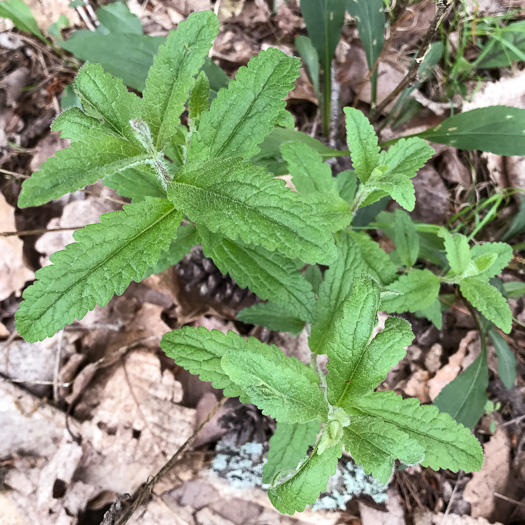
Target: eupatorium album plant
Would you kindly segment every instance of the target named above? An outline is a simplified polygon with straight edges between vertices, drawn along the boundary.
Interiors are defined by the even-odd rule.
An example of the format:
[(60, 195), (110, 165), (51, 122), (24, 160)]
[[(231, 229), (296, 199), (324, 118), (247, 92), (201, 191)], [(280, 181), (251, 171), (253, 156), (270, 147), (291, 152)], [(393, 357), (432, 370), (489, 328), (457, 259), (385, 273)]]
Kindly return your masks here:
[[(73, 243), (51, 257), (51, 265), (37, 271), (37, 281), (27, 289), (16, 317), (18, 332), (28, 341), (42, 340), (119, 294), (130, 284), (177, 263), (198, 242), (219, 268), (267, 302), (240, 313), (241, 319), (293, 331), (310, 330), (311, 363), (306, 364), (252, 338), (187, 327), (165, 335), (160, 346), (182, 366), (230, 395), (255, 405), (278, 421), (263, 476), (270, 485), (269, 497), (279, 512), (292, 513), (314, 503), (335, 468), (343, 446), (366, 471), (385, 483), (390, 479), (396, 462), (465, 471), (480, 469), (483, 459), (481, 447), (470, 431), (433, 406), (420, 406), (418, 401), (375, 389), (404, 355), (413, 338), (409, 323), (397, 317), (388, 317), (384, 329), (374, 336), (378, 309), (393, 312), (435, 309), (441, 281), (459, 284), (462, 293), (489, 319), (506, 331), (510, 329), (508, 306), (487, 281), (508, 263), (508, 249), (498, 246), (469, 247), (464, 238), (443, 233), (450, 271), (441, 278), (426, 270), (412, 269), (419, 255), (409, 219), (399, 215), (399, 265), (365, 234), (350, 230), (354, 213), (388, 195), (409, 211), (414, 208), (415, 196), (411, 180), (434, 152), (420, 137), (401, 141), (381, 152), (373, 128), (359, 110), (345, 109), (349, 148), (355, 171), (342, 173), (335, 179), (319, 153), (300, 142), (284, 143), (281, 150), (298, 192), (292, 191), (271, 173), (250, 161), (275, 126), (288, 127), (294, 123), (283, 102), (298, 75), (300, 62), (273, 48), (259, 54), (210, 102), (209, 81), (201, 69), (218, 29), (217, 17), (209, 11), (193, 14), (170, 34), (151, 67), (142, 98), (128, 91), (120, 80), (104, 72), (99, 65), (85, 64), (73, 84), (83, 108), (69, 108), (56, 119), (52, 128), (71, 140), (71, 146), (61, 151), (23, 184), (19, 206), (37, 206), (100, 180), (133, 201), (122, 210), (103, 215), (100, 222), (76, 231)], [(316, 361), (321, 354), (329, 356), (326, 375)], [(189, 118), (187, 127), (179, 120), (187, 105)], [(328, 267), (323, 276), (317, 264)]]

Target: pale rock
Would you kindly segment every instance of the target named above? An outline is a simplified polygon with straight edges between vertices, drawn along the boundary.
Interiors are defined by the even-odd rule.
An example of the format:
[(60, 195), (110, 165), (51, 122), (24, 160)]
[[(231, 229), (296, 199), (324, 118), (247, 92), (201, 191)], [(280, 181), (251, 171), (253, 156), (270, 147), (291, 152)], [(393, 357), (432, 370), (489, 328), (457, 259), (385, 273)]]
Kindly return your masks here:
[(197, 513), (196, 514), (196, 525), (235, 525), (234, 523), (224, 518), (210, 509), (208, 508), (204, 508)]
[(416, 509), (414, 513), (414, 525), (503, 525), (499, 522), (490, 522), (483, 518), (476, 518), (466, 515), (458, 515), (450, 513), (446, 516), (442, 513), (433, 513), (427, 510)]
[(359, 510), (360, 512), (362, 525), (405, 525), (404, 510), (397, 492), (395, 489), (390, 488), (388, 491), (388, 499), (386, 503), (386, 512), (375, 509), (368, 506), (363, 502), (359, 502)]

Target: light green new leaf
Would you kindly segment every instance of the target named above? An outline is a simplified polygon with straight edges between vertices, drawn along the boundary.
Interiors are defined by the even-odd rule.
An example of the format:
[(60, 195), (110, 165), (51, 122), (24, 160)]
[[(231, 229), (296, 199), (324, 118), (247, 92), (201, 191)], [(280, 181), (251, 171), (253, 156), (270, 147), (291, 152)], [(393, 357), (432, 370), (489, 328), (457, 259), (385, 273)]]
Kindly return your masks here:
[(178, 123), (190, 90), (195, 81), (195, 77), (199, 72), (218, 32), (219, 25), (217, 17), (210, 11), (200, 11), (192, 14), (184, 21), (179, 24), (176, 31), (170, 32), (166, 43), (161, 46), (146, 79), (146, 88), (143, 93), (144, 109), (144, 115), (150, 127), (153, 136), (156, 149), (161, 151), (175, 132), (175, 127)]
[(285, 106), (284, 98), (293, 87), (293, 83), (299, 74), (300, 60), (289, 57), (279, 50), (270, 48), (250, 60), (247, 67), (242, 67), (238, 70), (235, 80), (230, 81), (228, 89), (220, 90), (210, 109), (202, 114), (198, 134), (193, 135), (188, 157), (188, 161), (206, 160), (222, 156), (231, 156), (249, 158), (259, 151), (258, 146), (272, 131)]
[(395, 236), (394, 238), (397, 251), (402, 263), (405, 267), (410, 268), (414, 265), (418, 258), (420, 246), (419, 239), (415, 226), (410, 217), (407, 213), (401, 210), (396, 210), (394, 228)]
[(0, 17), (10, 19), (19, 30), (32, 34), (47, 44), (49, 44), (49, 42), (44, 36), (38, 27), (30, 8), (21, 0), (8, 0), (0, 2)]
[(320, 354), (326, 353), (326, 343), (332, 333), (335, 322), (341, 315), (341, 306), (351, 290), (355, 278), (368, 270), (362, 259), (358, 244), (347, 234), (342, 232), (337, 243), (337, 258), (325, 273), (324, 281), (320, 284), (316, 320), (312, 327), (309, 342), (310, 351)]
[(176, 237), (172, 239), (169, 248), (161, 253), (160, 257), (156, 265), (148, 267), (142, 279), (144, 279), (153, 274), (159, 274), (171, 267), (177, 264), (189, 253), (191, 249), (197, 242), (197, 234), (195, 226), (191, 225), (181, 225), (177, 228)]
[(469, 244), (466, 236), (459, 234), (452, 234), (444, 229), (439, 231), (439, 236), (443, 238), (448, 261), (453, 272), (457, 275), (461, 275), (468, 268), (471, 261), (471, 254)]
[(247, 245), (238, 241), (233, 241), (218, 234), (212, 234), (205, 228), (199, 226), (199, 235), (205, 255), (211, 258), (223, 274), (229, 274), (241, 288), (248, 288), (263, 300), (269, 300), (282, 306), (291, 314), (305, 321), (311, 321), (315, 313), (315, 298), (311, 285), (297, 269), (297, 265), (291, 260), (275, 252), (270, 252), (259, 246)]
[(510, 262), (513, 256), (513, 250), (511, 246), (505, 243), (497, 242), (488, 242), (490, 243), (479, 244), (474, 246), (471, 251), (472, 259), (475, 260), (480, 257), (487, 255), (495, 254), (497, 256), (491, 265), (482, 272), (481, 275), (486, 278), (491, 278), (499, 274)]
[(385, 176), (391, 175), (404, 176), (412, 179), (417, 173), (435, 153), (434, 149), (428, 145), (426, 141), (419, 138), (400, 139), (386, 151), (381, 151), (379, 164), (383, 166), (388, 166), (388, 170), (385, 174)]
[(90, 141), (73, 143), (69, 148), (58, 151), (55, 157), (49, 158), (42, 166), (39, 172), (35, 173), (23, 183), (18, 205), (21, 208), (32, 206), (37, 206), (58, 198), (65, 194), (76, 191), (109, 175), (151, 162), (151, 157), (132, 143), (119, 138), (107, 136), (103, 140), (91, 139)]
[(508, 334), (511, 330), (512, 326), (512, 313), (509, 306), (504, 298), (498, 290), (489, 284), (487, 276), (475, 276), (464, 279), (460, 282), (460, 290), (464, 297), (488, 319), (504, 332)]
[(226, 158), (184, 165), (168, 187), (168, 198), (194, 222), (201, 223), (214, 233), (221, 233), (231, 239), (262, 246), (269, 251), (276, 250), (291, 258), (299, 258), (305, 262), (330, 264), (335, 256), (335, 246), (331, 233), (331, 226), (319, 214), (315, 206), (302, 199), (300, 195), (286, 188), (284, 181), (274, 178), (263, 169), (238, 159)]
[(90, 116), (83, 111), (78, 107), (71, 107), (62, 112), (54, 121), (51, 126), (51, 131), (61, 131), (61, 138), (68, 138), (75, 142), (82, 141), (88, 141), (93, 138), (101, 140), (105, 136), (120, 137), (119, 133), (115, 132), (113, 128), (101, 119)]
[(185, 327), (165, 334), (162, 339), (160, 345), (162, 350), (179, 365), (195, 375), (199, 375), (201, 380), (210, 381), (215, 388), (224, 390), (224, 395), (228, 397), (241, 397), (242, 402), (250, 402), (245, 392), (232, 382), (221, 366), (221, 359), (229, 352), (237, 352), (241, 354), (249, 349), (256, 348), (263, 344), (251, 337), (246, 340), (232, 331), (229, 331), (225, 334), (216, 329), (210, 331), (203, 327), (194, 328)]
[(469, 428), (473, 429), (482, 416), (488, 398), (487, 394), (488, 380), (489, 382), (487, 358), (486, 350), (482, 349), (481, 354), (460, 374), (452, 381), (444, 387), (434, 401), (434, 403), (439, 409), (442, 412), (450, 414), (457, 422), (462, 424)]
[(294, 514), (295, 511), (303, 512), (306, 506), (314, 504), (320, 493), (325, 490), (329, 477), (336, 473), (338, 461), (342, 453), (342, 445), (338, 445), (328, 449), (321, 455), (319, 455), (316, 448), (309, 457), (305, 458), (297, 470), (293, 475), (277, 485), (269, 489), (268, 494), (270, 500), (276, 509), (283, 514)]
[(320, 388), (319, 379), (313, 369), (304, 364), (294, 357), (287, 357), (278, 347), (265, 345), (258, 342), (251, 345), (241, 353), (229, 351), (221, 360), (222, 368), (233, 382), (237, 384), (250, 398), (251, 402), (257, 406), (265, 415), (269, 415), (280, 422), (291, 423), (304, 423), (316, 419), (326, 422), (328, 413), (328, 405)]
[(304, 424), (297, 424), (277, 423), (276, 429), (274, 434), (270, 440), (270, 448), (268, 453), (267, 460), (263, 468), (263, 473), (262, 482), (268, 484), (272, 483), (277, 474), (291, 469), (296, 470), (300, 461), (306, 456), (309, 447), (315, 443), (316, 437), (320, 430), (320, 423), (317, 419)]
[(307, 194), (315, 194), (338, 193), (336, 179), (332, 177), (332, 172), (330, 166), (324, 162), (320, 154), (312, 148), (305, 144), (300, 142), (284, 144), (281, 148), (283, 159), (287, 162), (290, 173), (293, 178), (293, 183), (295, 187), (300, 193)]
[(344, 440), (345, 448), (352, 456), (356, 463), (360, 464), (367, 474), (371, 474), (379, 483), (388, 484), (393, 474), (395, 460), (399, 460), (408, 465), (415, 465), (421, 462), (425, 455), (425, 451), (417, 442), (395, 426), (375, 417), (352, 416), (350, 425), (344, 429)]
[(521, 156), (525, 155), (525, 136), (523, 122), (525, 122), (525, 109), (503, 106), (490, 106), (457, 114), (445, 120), (441, 124), (422, 133), (418, 136), (432, 142), (449, 145), (459, 149), (474, 150), (479, 150), (505, 156), (517, 155)]
[(430, 307), (438, 297), (440, 288), (440, 279), (427, 269), (423, 270), (414, 270), (407, 274), (402, 276), (396, 281), (389, 286), (389, 289), (400, 293), (401, 295), (386, 297), (382, 300), (382, 307), (386, 311), (390, 313), (416, 312)]
[(493, 342), (498, 361), (498, 374), (502, 382), (507, 390), (510, 390), (513, 386), (515, 382), (517, 374), (516, 371), (516, 357), (506, 341), (493, 327), (488, 332)]
[(273, 331), (288, 332), (294, 337), (299, 335), (304, 328), (305, 322), (299, 318), (293, 315), (285, 308), (277, 304), (269, 302), (254, 305), (254, 306), (241, 310), (237, 316), (237, 319), (245, 323), (263, 326)]
[(129, 92), (120, 78), (115, 77), (105, 72), (99, 64), (86, 63), (80, 70), (73, 83), (73, 89), (81, 101), (83, 108), (89, 116), (101, 118), (116, 134), (140, 146), (136, 136), (129, 122), (139, 118), (142, 112), (142, 100), (133, 93)]
[(379, 165), (379, 149), (378, 140), (373, 127), (361, 111), (348, 107), (343, 109), (346, 117), (347, 142), (351, 155), (353, 166), (358, 177), (363, 184), (367, 182), (373, 171)]
[(36, 274), (37, 282), (24, 291), (24, 299), (16, 315), (16, 323), (19, 334), (29, 343), (49, 337), (75, 320), (79, 320), (97, 305), (105, 306), (114, 294), (121, 295), (132, 281), (140, 282), (147, 267), (157, 262), (162, 251), (168, 248), (171, 238), (182, 218), (182, 214), (176, 210), (169, 201), (162, 199), (148, 199), (141, 203), (124, 206), (124, 210), (102, 215), (100, 223), (89, 225), (73, 234), (76, 242), (68, 245), (64, 251), (57, 252), (51, 256), (52, 265), (40, 269)]
[(418, 399), (404, 399), (390, 391), (382, 391), (368, 394), (355, 400), (354, 408), (349, 412), (359, 415), (377, 418), (393, 425), (413, 438), (425, 451), (425, 457), (421, 465), (435, 469), (446, 468), (456, 472), (461, 469), (467, 472), (479, 470), (483, 462), (483, 453), (481, 445), (469, 429), (455, 422), (450, 415), (440, 413), (437, 407), (428, 405), (420, 405)]
[(413, 211), (415, 204), (415, 191), (412, 183), (409, 177), (389, 172), (388, 166), (382, 166), (373, 170), (372, 174), (368, 180), (366, 186), (363, 190), (367, 195), (366, 199), (362, 201), (360, 207), (367, 206), (376, 202), (385, 196), (389, 195), (407, 211)]

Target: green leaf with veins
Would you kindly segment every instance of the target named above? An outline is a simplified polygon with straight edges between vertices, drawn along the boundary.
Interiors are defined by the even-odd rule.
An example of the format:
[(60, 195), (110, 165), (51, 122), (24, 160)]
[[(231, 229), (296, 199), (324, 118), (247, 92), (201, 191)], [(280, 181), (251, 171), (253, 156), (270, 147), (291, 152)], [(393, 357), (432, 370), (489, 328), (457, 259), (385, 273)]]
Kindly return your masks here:
[(175, 132), (175, 125), (179, 123), (179, 118), (184, 110), (184, 104), (188, 98), (188, 94), (195, 81), (196, 76), (204, 64), (205, 59), (218, 32), (219, 26), (217, 17), (210, 11), (202, 11), (191, 14), (187, 19), (179, 24), (176, 31), (170, 33), (165, 44), (161, 46), (146, 79), (146, 88), (143, 93), (144, 115), (151, 129), (156, 149), (161, 152)]
[(229, 331), (225, 334), (216, 329), (210, 331), (203, 327), (195, 328), (185, 327), (165, 334), (161, 341), (160, 346), (167, 356), (172, 358), (176, 363), (195, 375), (199, 375), (201, 380), (211, 382), (214, 388), (224, 389), (224, 395), (228, 397), (241, 397), (242, 402), (250, 402), (244, 390), (232, 382), (221, 366), (221, 359), (229, 352), (237, 352), (241, 354), (251, 348), (257, 348), (262, 344), (253, 338), (244, 339), (232, 331)]
[(402, 263), (405, 267), (410, 268), (414, 265), (418, 258), (420, 247), (419, 238), (415, 226), (410, 217), (407, 213), (401, 210), (395, 210), (394, 216), (395, 218), (394, 228), (396, 249)]
[(419, 138), (411, 138), (409, 139), (402, 139), (398, 141), (386, 151), (381, 152), (379, 161), (379, 165), (388, 166), (388, 170), (385, 175), (394, 175), (412, 178), (417, 175), (417, 173), (435, 153), (434, 149), (428, 145), (426, 141)]
[(301, 194), (325, 194), (329, 193), (338, 194), (336, 179), (332, 177), (332, 172), (330, 166), (324, 162), (322, 157), (317, 151), (302, 142), (286, 143), (281, 147), (281, 151), (283, 158), (287, 163), (295, 187)]
[(293, 83), (299, 74), (300, 59), (292, 58), (277, 49), (269, 49), (260, 52), (258, 56), (251, 59), (247, 66), (239, 69), (234, 80), (229, 83), (228, 89), (220, 90), (210, 109), (202, 114), (198, 133), (193, 135), (188, 156), (189, 162), (229, 156), (248, 158), (258, 153), (258, 147), (271, 132), (277, 120), (282, 118), (282, 111), (285, 107), (284, 99), (293, 87)]
[(121, 295), (132, 281), (140, 282), (147, 267), (157, 262), (162, 251), (167, 249), (173, 235), (183, 216), (166, 200), (150, 198), (138, 204), (126, 205), (123, 210), (102, 215), (100, 223), (90, 225), (72, 234), (76, 242), (68, 245), (65, 250), (53, 254), (50, 259), (53, 264), (40, 269), (36, 275), (37, 281), (23, 292), (24, 300), (15, 316), (18, 331), (29, 343), (45, 339), (75, 320), (79, 320), (97, 305), (105, 306), (114, 294)]
[(304, 423), (316, 419), (326, 422), (328, 413), (328, 405), (320, 388), (319, 378), (313, 370), (294, 357), (287, 357), (278, 347), (265, 345), (257, 341), (241, 353), (229, 351), (222, 359), (221, 364), (222, 368), (233, 382), (239, 386), (250, 398), (252, 403), (256, 405), (265, 415), (269, 415), (280, 422), (291, 423)]
[(489, 284), (487, 276), (479, 275), (460, 280), (460, 290), (464, 297), (489, 320), (491, 321), (503, 331), (508, 334), (512, 328), (512, 313), (508, 304), (505, 299), (497, 289)]
[(389, 313), (416, 312), (430, 307), (438, 297), (440, 288), (440, 279), (427, 269), (423, 270), (413, 270), (409, 273), (402, 276), (387, 288), (400, 293), (400, 295), (385, 297), (382, 301), (382, 308)]
[(115, 190), (120, 196), (124, 197), (131, 198), (134, 203), (141, 201), (148, 197), (166, 198), (166, 191), (159, 179), (158, 174), (152, 165), (144, 164), (133, 168), (130, 168), (107, 175), (103, 180), (104, 185)]
[(479, 274), (486, 278), (492, 278), (499, 274), (511, 262), (513, 255), (513, 250), (511, 246), (505, 243), (497, 242), (489, 242), (487, 243), (475, 245), (471, 250), (472, 259), (475, 261), (481, 257), (494, 254), (496, 257), (491, 265)]
[(358, 416), (352, 416), (350, 425), (344, 429), (344, 438), (345, 450), (350, 453), (355, 461), (362, 466), (367, 474), (371, 474), (378, 481), (386, 485), (392, 477), (396, 460), (398, 459), (407, 465), (415, 465), (421, 462), (425, 456), (425, 452), (415, 439), (411, 438), (404, 432), (393, 425), (376, 417)]
[(188, 106), (189, 108), (189, 115), (190, 125), (193, 130), (197, 130), (201, 114), (209, 108), (210, 86), (209, 80), (204, 71), (201, 71), (191, 92)]
[(314, 504), (321, 492), (325, 490), (329, 477), (336, 473), (338, 461), (342, 454), (342, 446), (340, 444), (326, 450), (322, 455), (318, 454), (317, 446), (313, 451), (300, 465), (292, 475), (268, 490), (269, 499), (277, 510), (284, 514), (293, 514), (297, 511), (302, 513), (306, 506)]
[(191, 164), (187, 164), (178, 171), (175, 178), (168, 186), (168, 197), (191, 221), (201, 223), (214, 233), (219, 233), (231, 239), (262, 246), (269, 251), (276, 250), (291, 258), (298, 258), (306, 262), (330, 264), (335, 255), (335, 246), (331, 232), (331, 225), (319, 215), (317, 208), (299, 195), (286, 188), (284, 181), (274, 178), (263, 169), (238, 159), (226, 158)]
[(214, 234), (200, 225), (198, 231), (205, 255), (211, 258), (223, 274), (229, 274), (241, 288), (248, 288), (263, 300), (269, 300), (282, 306), (290, 313), (304, 321), (312, 321), (315, 314), (315, 298), (311, 285), (297, 269), (297, 263), (278, 253), (268, 251), (260, 246), (248, 245), (238, 241), (233, 241), (218, 234)]
[(89, 142), (89, 139), (95, 139), (99, 140), (105, 136), (116, 137), (118, 138), (122, 136), (102, 119), (91, 116), (86, 113), (78, 107), (71, 107), (60, 114), (53, 122), (51, 126), (51, 131), (60, 131), (62, 138), (70, 139), (75, 142), (80, 141), (85, 141)]
[(355, 415), (372, 417), (395, 426), (417, 442), (425, 450), (425, 456), (421, 463), (425, 467), (429, 467), (433, 469), (446, 468), (456, 472), (461, 469), (467, 472), (480, 469), (483, 462), (483, 450), (475, 436), (464, 426), (456, 423), (450, 415), (440, 413), (437, 407), (428, 405), (420, 405), (418, 399), (404, 399), (390, 391), (371, 392), (365, 396), (354, 399), (353, 408), (348, 410), (351, 417)]
[(460, 275), (467, 270), (471, 261), (471, 253), (467, 237), (460, 234), (450, 234), (446, 229), (441, 229), (438, 235), (443, 238), (448, 262), (449, 262), (451, 269), (456, 275)]
[(272, 331), (288, 332), (294, 337), (298, 336), (304, 328), (305, 322), (292, 314), (285, 308), (277, 304), (269, 302), (254, 305), (240, 311), (236, 318), (244, 323), (263, 326)]
[(299, 424), (277, 423), (276, 429), (270, 441), (270, 448), (268, 454), (267, 461), (263, 468), (263, 472), (262, 483), (272, 483), (278, 473), (291, 469), (295, 470), (300, 462), (306, 455), (309, 447), (315, 443), (316, 437), (320, 431), (321, 425), (317, 419), (304, 424)]

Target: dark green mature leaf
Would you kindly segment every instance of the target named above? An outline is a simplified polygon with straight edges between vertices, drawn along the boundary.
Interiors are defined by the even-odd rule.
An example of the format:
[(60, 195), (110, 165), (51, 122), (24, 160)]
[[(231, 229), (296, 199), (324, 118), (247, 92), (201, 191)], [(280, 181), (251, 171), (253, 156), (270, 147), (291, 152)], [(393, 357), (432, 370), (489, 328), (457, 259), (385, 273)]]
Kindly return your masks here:
[[(132, 13), (124, 3), (115, 2), (108, 5), (102, 6), (96, 12), (97, 16), (105, 34), (114, 32), (119, 33), (132, 33), (142, 35), (143, 33), (143, 29), (139, 17)], [(100, 32), (100, 26), (96, 29)]]
[(328, 478), (336, 472), (338, 461), (342, 453), (342, 445), (338, 445), (327, 449), (321, 456), (315, 448), (311, 455), (303, 461), (295, 473), (284, 481), (269, 489), (268, 494), (270, 500), (276, 509), (283, 514), (293, 514), (297, 511), (300, 512), (304, 511), (306, 505), (312, 505), (317, 499), (320, 493), (325, 490)]
[(312, 43), (312, 41), (309, 37), (302, 35), (295, 38), (295, 46), (302, 60), (306, 67), (318, 98), (320, 95), (320, 87), (319, 82), (320, 78), (319, 61), (319, 57), (316, 49)]
[(358, 183), (356, 173), (352, 170), (347, 170), (339, 173), (336, 177), (336, 183), (339, 194), (344, 200), (350, 204), (353, 202), (357, 188)]
[(329, 165), (323, 162), (321, 155), (316, 151), (304, 143), (297, 142), (283, 145), (281, 149), (282, 155), (288, 165), (289, 171), (293, 178), (293, 182), (295, 187), (300, 193), (307, 194), (329, 193), (338, 194), (336, 179), (333, 178), (331, 169)]
[(225, 334), (217, 330), (210, 331), (203, 327), (194, 328), (185, 327), (165, 334), (162, 339), (160, 345), (167, 356), (173, 358), (176, 363), (195, 375), (199, 375), (201, 380), (210, 381), (215, 388), (224, 390), (224, 395), (228, 397), (241, 397), (242, 402), (250, 402), (244, 390), (232, 382), (221, 366), (221, 359), (229, 352), (237, 352), (241, 354), (251, 348), (257, 348), (263, 344), (252, 338), (245, 339), (230, 330)]
[(251, 347), (244, 349), (242, 353), (229, 351), (221, 360), (222, 368), (233, 382), (239, 386), (249, 396), (252, 403), (262, 410), (263, 414), (269, 415), (280, 422), (291, 423), (305, 423), (315, 419), (325, 422), (328, 414), (328, 405), (320, 388), (319, 379), (314, 371), (294, 357), (287, 357), (278, 347), (265, 345), (254, 339)]
[(43, 268), (36, 273), (37, 281), (23, 292), (24, 299), (16, 315), (16, 324), (19, 332), (29, 343), (45, 339), (73, 322), (75, 318), (79, 320), (97, 305), (105, 306), (114, 294), (121, 295), (132, 281), (140, 282), (147, 267), (157, 262), (162, 251), (168, 248), (172, 235), (183, 217), (168, 200), (160, 199), (148, 199), (141, 203), (124, 206), (124, 210), (102, 215), (100, 223), (89, 225), (73, 234), (76, 242), (68, 245), (64, 251), (57, 252), (51, 256), (52, 265)]
[(410, 438), (407, 434), (393, 425), (375, 417), (353, 416), (350, 425), (344, 429), (344, 440), (345, 448), (356, 462), (361, 465), (367, 474), (372, 474), (375, 479), (381, 483), (388, 484), (392, 476), (396, 459), (398, 459), (407, 465), (416, 465), (424, 459), (425, 452), (415, 439)]
[(191, 225), (181, 225), (177, 228), (176, 237), (171, 240), (171, 244), (167, 250), (162, 252), (158, 261), (155, 266), (150, 266), (146, 271), (143, 277), (144, 280), (149, 276), (155, 274), (159, 274), (171, 267), (177, 264), (189, 253), (191, 249), (197, 242), (197, 234), (195, 226)]
[(488, 39), (479, 56), (471, 66), (485, 69), (511, 66), (513, 62), (522, 61), (525, 56), (525, 22), (521, 21), (510, 24), (505, 27), (498, 27), (497, 35), (493, 35)]
[(193, 130), (197, 130), (201, 114), (209, 108), (210, 88), (209, 80), (205, 73), (201, 71), (192, 89), (188, 105), (189, 109), (189, 114), (190, 124)]
[(117, 132), (108, 124), (102, 120), (89, 115), (82, 110), (80, 106), (75, 106), (67, 109), (60, 114), (54, 121), (51, 126), (51, 130), (60, 132), (62, 138), (68, 138), (75, 142), (84, 141), (95, 138), (100, 139), (105, 136), (118, 137), (122, 136)]
[(421, 465), (435, 469), (446, 468), (456, 472), (461, 469), (467, 472), (480, 469), (483, 462), (483, 451), (477, 439), (471, 434), (470, 430), (456, 423), (449, 414), (440, 414), (436, 406), (420, 405), (417, 399), (404, 399), (390, 391), (382, 391), (368, 394), (355, 400), (354, 409), (350, 410), (350, 414), (374, 417), (391, 424), (407, 434), (421, 445), (425, 451), (425, 457)]
[(481, 275), (463, 279), (460, 283), (460, 290), (464, 297), (488, 319), (501, 329), (504, 333), (510, 333), (512, 326), (512, 313), (509, 306), (504, 298), (496, 288), (490, 285), (486, 276)]
[(517, 374), (516, 369), (516, 357), (506, 341), (493, 327), (488, 332), (492, 340), (497, 355), (498, 363), (498, 374), (502, 382), (507, 390), (510, 390), (513, 386), (515, 382)]
[(70, 148), (58, 151), (55, 157), (49, 158), (42, 166), (39, 172), (34, 173), (32, 177), (24, 181), (18, 204), (20, 208), (32, 206), (37, 206), (58, 198), (67, 193), (73, 192), (109, 175), (151, 162), (151, 156), (132, 143), (119, 138), (107, 137), (103, 140), (93, 139), (89, 141), (73, 143)]
[(395, 223), (394, 228), (396, 249), (402, 263), (405, 267), (410, 268), (414, 265), (418, 258), (420, 246), (419, 243), (419, 238), (415, 226), (410, 217), (407, 213), (401, 210), (395, 210)]
[(238, 70), (235, 80), (230, 82), (228, 89), (220, 91), (208, 111), (202, 114), (198, 135), (194, 134), (188, 154), (188, 161), (206, 160), (218, 157), (232, 156), (248, 158), (258, 153), (258, 146), (270, 133), (285, 107), (284, 99), (293, 87), (293, 83), (299, 74), (300, 60), (289, 57), (277, 49), (268, 49), (250, 60), (247, 67), (243, 67)]
[(161, 46), (146, 79), (146, 88), (143, 94), (145, 117), (150, 127), (157, 151), (161, 151), (175, 133), (175, 124), (178, 123), (190, 90), (195, 81), (196, 77), (203, 65), (212, 43), (218, 33), (219, 25), (217, 17), (210, 11), (195, 12), (186, 20), (180, 23), (176, 31), (170, 33), (165, 44)]
[(276, 429), (274, 434), (270, 440), (270, 449), (268, 453), (267, 461), (263, 468), (263, 475), (262, 479), (263, 483), (272, 483), (278, 473), (292, 469), (295, 470), (302, 459), (306, 456), (309, 446), (313, 445), (320, 430), (321, 425), (317, 419), (304, 424), (297, 424), (277, 423)]
[(160, 181), (156, 172), (151, 166), (145, 164), (134, 168), (131, 168), (116, 172), (105, 177), (103, 181), (104, 185), (114, 189), (121, 196), (130, 198), (135, 202), (139, 202), (148, 197), (166, 198), (166, 191)]
[(270, 252), (259, 246), (249, 245), (231, 240), (218, 234), (213, 234), (199, 225), (199, 236), (202, 243), (204, 254), (212, 259), (222, 273), (229, 274), (241, 288), (247, 287), (262, 299), (271, 301), (280, 305), (292, 315), (304, 321), (312, 321), (315, 314), (315, 298), (310, 283), (305, 279), (303, 274), (299, 273), (295, 262), (275, 252)]
[(49, 43), (40, 30), (34, 18), (30, 8), (21, 0), (8, 0), (0, 2), (0, 17), (6, 18), (10, 19), (19, 30), (32, 34), (47, 44)]
[[(368, 65), (371, 70), (383, 49), (384, 43), (385, 17), (383, 0), (347, 0), (347, 8), (351, 16), (356, 19), (359, 35), (365, 51)], [(376, 103), (377, 79), (377, 69), (371, 79), (372, 85), (372, 102)]]
[(487, 351), (483, 348), (481, 353), (472, 364), (468, 367), (451, 382), (443, 388), (433, 403), (443, 412), (450, 414), (457, 422), (462, 424), (469, 428), (473, 428), (478, 422), (483, 414), (488, 397), (487, 395), (488, 377)]
[(298, 258), (306, 262), (330, 264), (335, 256), (335, 246), (331, 235), (332, 227), (326, 220), (318, 216), (318, 208), (303, 199), (296, 193), (286, 189), (284, 181), (274, 178), (263, 169), (237, 159), (226, 158), (197, 163), (187, 164), (178, 172), (175, 179), (168, 187), (168, 198), (194, 222), (201, 223), (214, 233), (220, 233), (232, 239), (263, 246), (270, 251), (276, 250), (291, 258)]
[(525, 109), (503, 106), (490, 106), (461, 113), (447, 119), (437, 126), (417, 135), (432, 142), (453, 146), (459, 149), (472, 150), (479, 150), (507, 156), (518, 155), (525, 155), (525, 135), (524, 131)]
[(254, 306), (241, 310), (237, 316), (237, 319), (245, 323), (263, 326), (273, 331), (288, 332), (294, 337), (299, 335), (304, 328), (305, 322), (292, 314), (285, 308), (277, 304), (268, 302), (254, 305)]
[(514, 215), (511, 223), (502, 236), (502, 240), (506, 241), (521, 233), (525, 230), (525, 196), (519, 194), (520, 204), (518, 213)]
[(400, 277), (400, 278), (389, 286), (389, 289), (399, 292), (401, 295), (386, 297), (382, 300), (382, 308), (391, 313), (395, 312), (400, 313), (408, 311), (413, 312), (424, 310), (432, 305), (438, 296), (440, 288), (440, 279), (427, 269), (423, 270), (413, 270), (409, 273)]
[(309, 36), (323, 66), (324, 72), (330, 72), (330, 65), (341, 36), (341, 31), (343, 26), (346, 7), (346, 0), (304, 0), (301, 4), (301, 11), (306, 24)]
[(348, 107), (343, 109), (346, 117), (347, 140), (352, 159), (353, 166), (358, 177), (363, 184), (367, 182), (375, 168), (379, 165), (379, 149), (378, 140), (373, 127), (361, 111)]

